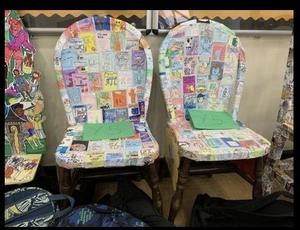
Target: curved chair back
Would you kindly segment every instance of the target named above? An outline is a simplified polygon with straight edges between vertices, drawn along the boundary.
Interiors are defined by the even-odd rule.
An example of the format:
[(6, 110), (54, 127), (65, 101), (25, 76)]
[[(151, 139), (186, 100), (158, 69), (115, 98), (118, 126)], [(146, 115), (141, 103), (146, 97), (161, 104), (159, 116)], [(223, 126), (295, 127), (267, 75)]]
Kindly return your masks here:
[(73, 125), (81, 123), (110, 123), (125, 120), (136, 122), (144, 120), (146, 116), (151, 87), (153, 67), (151, 50), (142, 35), (135, 27), (121, 20), (109, 17), (92, 16), (76, 22), (67, 28), (60, 37), (56, 45), (54, 58), (56, 77), (68, 120), (69, 125)]
[(166, 102), (169, 116), (172, 120), (185, 117), (187, 109), (197, 108), (206, 110), (225, 111), (231, 112), (236, 121), (243, 86), (245, 70), (245, 57), (243, 48), (239, 39), (234, 32), (222, 24), (211, 20), (191, 20), (177, 26), (170, 31), (164, 40), (160, 48), (159, 63), (160, 76), (162, 88)]

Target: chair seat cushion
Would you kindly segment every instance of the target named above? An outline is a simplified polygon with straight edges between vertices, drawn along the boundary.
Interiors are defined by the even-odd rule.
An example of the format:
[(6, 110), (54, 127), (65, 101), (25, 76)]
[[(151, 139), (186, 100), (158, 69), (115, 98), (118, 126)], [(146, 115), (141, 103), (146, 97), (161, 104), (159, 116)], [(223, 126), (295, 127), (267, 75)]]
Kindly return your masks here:
[(195, 161), (221, 161), (228, 160), (247, 159), (259, 157), (266, 155), (270, 146), (270, 142), (260, 135), (250, 129), (243, 126), (239, 127), (239, 129), (217, 130), (199, 130), (193, 129), (189, 121), (184, 119), (175, 121), (169, 123), (169, 126), (172, 130), (180, 147), (180, 154), (182, 156)]
[(72, 126), (68, 128), (64, 137), (61, 143), (56, 150), (56, 161), (59, 166), (70, 169), (75, 168), (88, 168), (111, 167), (134, 166), (141, 166), (153, 163), (155, 159), (159, 156), (159, 146), (153, 137), (147, 124), (147, 123), (142, 122), (134, 124), (135, 130), (135, 135), (132, 137), (113, 140), (85, 141), (82, 140), (83, 128), (83, 124), (77, 124), (76, 126)]

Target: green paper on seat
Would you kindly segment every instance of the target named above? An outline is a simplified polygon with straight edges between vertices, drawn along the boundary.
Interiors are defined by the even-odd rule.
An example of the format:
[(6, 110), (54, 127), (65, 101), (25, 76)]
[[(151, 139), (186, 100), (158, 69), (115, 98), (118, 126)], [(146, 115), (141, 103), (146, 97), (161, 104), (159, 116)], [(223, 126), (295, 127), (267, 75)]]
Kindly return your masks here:
[(189, 118), (190, 116), (190, 121), (194, 129), (214, 130), (231, 129), (237, 129), (238, 127), (237, 123), (233, 120), (231, 115), (229, 113), (221, 111), (209, 111), (205, 110), (189, 109), (188, 112)]
[(88, 141), (94, 141), (106, 139), (116, 139), (130, 137), (134, 135), (135, 131), (133, 123), (129, 121), (120, 121), (122, 122), (108, 123), (85, 123), (83, 127), (83, 140)]

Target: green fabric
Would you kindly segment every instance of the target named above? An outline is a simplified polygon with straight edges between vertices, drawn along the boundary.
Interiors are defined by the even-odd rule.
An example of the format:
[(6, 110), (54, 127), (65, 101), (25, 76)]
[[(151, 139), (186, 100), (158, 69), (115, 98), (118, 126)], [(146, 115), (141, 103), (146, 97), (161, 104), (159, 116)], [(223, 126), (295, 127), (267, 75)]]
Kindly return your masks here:
[(220, 111), (210, 111), (193, 109), (189, 109), (188, 112), (192, 126), (196, 129), (218, 130), (227, 129), (237, 129), (238, 127), (237, 123), (233, 120), (231, 115), (229, 113)]
[(132, 122), (126, 121), (120, 121), (122, 122), (108, 123), (85, 123), (83, 129), (83, 140), (88, 141), (107, 139), (116, 139), (130, 137), (134, 135), (135, 133), (134, 126)]

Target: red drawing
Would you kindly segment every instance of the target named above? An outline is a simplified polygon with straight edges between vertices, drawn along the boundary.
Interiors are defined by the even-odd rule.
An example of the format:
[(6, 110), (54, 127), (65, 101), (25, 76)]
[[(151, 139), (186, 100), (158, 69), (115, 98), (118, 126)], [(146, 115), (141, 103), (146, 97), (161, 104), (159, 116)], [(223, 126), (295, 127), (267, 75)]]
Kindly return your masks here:
[(224, 61), (225, 57), (225, 48), (226, 48), (225, 44), (221, 43), (214, 43), (212, 47), (213, 51), (212, 52), (212, 60), (215, 61)]
[(132, 88), (129, 92), (128, 94), (130, 98), (130, 102), (131, 104), (135, 104), (136, 102), (136, 93), (135, 89)]
[(126, 107), (127, 105), (126, 94), (126, 90), (117, 90), (112, 92), (113, 98), (113, 107)]
[(22, 24), (21, 19), (17, 19), (9, 18), (8, 21), (9, 27), (10, 25), (9, 31), (10, 37), (11, 37), (9, 42), (5, 44), (5, 62), (8, 67), (11, 60), (9, 59), (13, 58), (15, 62), (15, 69), (19, 69), (23, 59), (22, 47), (26, 49), (29, 52), (34, 53), (35, 51), (34, 47), (33, 47), (29, 41), (29, 38), (28, 34), (23, 28)]

